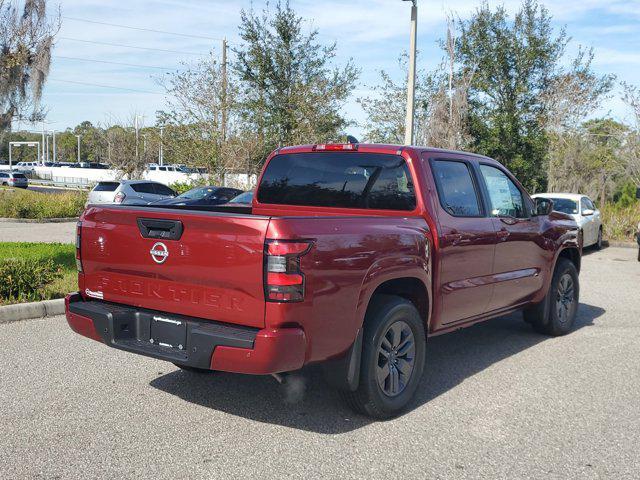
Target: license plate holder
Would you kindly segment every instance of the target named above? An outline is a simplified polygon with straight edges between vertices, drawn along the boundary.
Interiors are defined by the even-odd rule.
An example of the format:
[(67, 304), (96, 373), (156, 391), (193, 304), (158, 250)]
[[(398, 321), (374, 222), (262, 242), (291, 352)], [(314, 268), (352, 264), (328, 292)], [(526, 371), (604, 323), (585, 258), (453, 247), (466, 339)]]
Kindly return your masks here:
[(187, 329), (187, 325), (185, 321), (159, 316), (155, 316), (151, 319), (150, 334), (150, 342), (161, 347), (170, 348), (178, 350), (185, 350), (186, 346)]

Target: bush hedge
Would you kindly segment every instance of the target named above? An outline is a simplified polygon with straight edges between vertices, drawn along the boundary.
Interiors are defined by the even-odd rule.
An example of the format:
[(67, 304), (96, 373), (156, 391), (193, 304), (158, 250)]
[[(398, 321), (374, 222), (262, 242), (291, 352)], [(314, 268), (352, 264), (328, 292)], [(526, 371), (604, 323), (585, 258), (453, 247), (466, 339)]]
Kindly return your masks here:
[(57, 279), (62, 278), (63, 275), (61, 266), (55, 264), (53, 260), (46, 260), (31, 258), (10, 258), (0, 260), (0, 300), (5, 301), (31, 301), (42, 300), (44, 297), (44, 289)]
[(44, 193), (15, 189), (0, 189), (0, 217), (11, 218), (36, 219), (57, 218), (76, 217), (82, 213), (87, 197), (87, 193), (78, 191), (70, 191), (62, 193)]
[(632, 205), (612, 204), (614, 203), (607, 204), (601, 212), (602, 216), (604, 238), (608, 240), (625, 241), (633, 241), (640, 221), (640, 202), (636, 201)]
[(67, 293), (77, 290), (77, 275), (75, 257), (75, 248), (73, 244), (15, 242), (0, 242), (0, 305), (19, 302), (40, 300), (63, 297)]

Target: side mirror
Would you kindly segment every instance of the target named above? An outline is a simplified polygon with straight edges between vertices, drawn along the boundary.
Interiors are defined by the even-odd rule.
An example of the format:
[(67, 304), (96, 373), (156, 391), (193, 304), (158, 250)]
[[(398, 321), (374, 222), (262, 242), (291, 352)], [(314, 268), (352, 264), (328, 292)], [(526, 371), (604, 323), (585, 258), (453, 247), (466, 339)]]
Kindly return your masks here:
[(553, 201), (549, 199), (540, 197), (536, 197), (534, 200), (535, 205), (534, 208), (534, 212), (535, 216), (541, 216), (548, 215), (552, 212), (553, 208)]
[(640, 199), (640, 187), (638, 187), (636, 191), (636, 198), (639, 199)]
[(588, 209), (584, 209), (582, 213), (583, 216), (592, 216), (594, 214), (594, 210)]

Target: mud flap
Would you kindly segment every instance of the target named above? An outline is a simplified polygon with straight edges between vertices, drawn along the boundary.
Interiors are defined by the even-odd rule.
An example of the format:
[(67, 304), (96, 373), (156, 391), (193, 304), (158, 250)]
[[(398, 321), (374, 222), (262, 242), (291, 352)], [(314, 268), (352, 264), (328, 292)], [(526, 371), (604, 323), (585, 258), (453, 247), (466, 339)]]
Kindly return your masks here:
[(359, 382), (362, 350), (363, 328), (359, 329), (354, 342), (347, 352), (341, 357), (324, 362), (322, 366), (325, 379), (330, 386), (337, 389), (347, 391), (354, 391), (358, 388)]

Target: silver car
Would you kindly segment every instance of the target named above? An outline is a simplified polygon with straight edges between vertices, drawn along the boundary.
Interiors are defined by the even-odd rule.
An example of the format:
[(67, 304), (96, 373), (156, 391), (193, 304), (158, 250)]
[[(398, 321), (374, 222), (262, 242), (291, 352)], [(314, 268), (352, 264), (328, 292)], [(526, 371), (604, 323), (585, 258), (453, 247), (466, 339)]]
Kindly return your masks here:
[(102, 181), (97, 184), (88, 195), (87, 204), (106, 204), (110, 203), (132, 205), (148, 204), (160, 200), (177, 196), (176, 192), (162, 183), (152, 181), (140, 180), (122, 180), (120, 181)]
[(583, 236), (583, 247), (595, 246), (598, 250), (602, 247), (603, 233), (603, 229), (600, 211), (595, 206), (591, 199), (587, 196), (578, 194), (562, 193), (543, 193), (532, 195), (532, 198), (541, 197), (553, 200), (553, 210), (571, 215), (575, 220), (580, 228)]
[(23, 174), (9, 171), (10, 172), (0, 172), (0, 185), (13, 187), (24, 188), (26, 189), (28, 186), (28, 181), (27, 177)]

